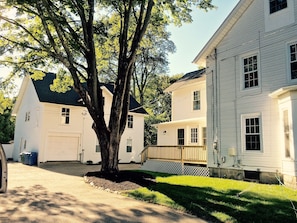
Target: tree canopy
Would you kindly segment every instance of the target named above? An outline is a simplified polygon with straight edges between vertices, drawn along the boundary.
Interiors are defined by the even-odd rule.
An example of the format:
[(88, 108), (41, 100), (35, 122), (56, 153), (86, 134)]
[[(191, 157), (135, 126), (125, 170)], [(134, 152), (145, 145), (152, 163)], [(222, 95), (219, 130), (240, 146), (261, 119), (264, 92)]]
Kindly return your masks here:
[[(2, 3), (0, 11), (0, 20), (2, 29), (0, 35), (0, 49), (2, 54), (0, 63), (13, 67), (13, 73), (25, 74), (32, 73), (37, 77), (43, 76), (41, 72), (35, 70), (50, 70), (57, 67), (66, 71), (72, 78), (74, 88), (82, 99), (94, 122), (93, 128), (100, 142), (102, 162), (101, 170), (104, 172), (113, 173), (118, 171), (118, 155), (120, 139), (126, 125), (129, 103), (129, 96), (131, 79), (134, 71), (136, 56), (149, 26), (158, 27), (172, 23), (180, 25), (184, 22), (191, 22), (191, 12), (194, 6), (206, 10), (212, 8), (211, 0), (123, 0), (119, 1), (103, 0), (96, 1), (92, 0), (8, 0), (6, 5)], [(116, 75), (109, 123), (105, 123), (102, 92), (99, 83), (100, 70), (105, 66), (106, 61), (114, 63), (116, 68)], [(101, 46), (110, 41), (110, 47), (106, 48)], [(118, 24), (116, 27), (112, 22), (113, 17)], [(110, 57), (113, 53), (116, 57)]]

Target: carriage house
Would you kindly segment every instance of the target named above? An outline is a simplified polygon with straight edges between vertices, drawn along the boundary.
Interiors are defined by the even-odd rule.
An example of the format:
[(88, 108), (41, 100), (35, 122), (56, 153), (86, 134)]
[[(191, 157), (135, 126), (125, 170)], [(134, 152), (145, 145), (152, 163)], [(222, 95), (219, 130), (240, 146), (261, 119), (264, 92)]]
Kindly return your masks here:
[[(33, 80), (30, 76), (26, 76), (23, 81), (13, 112), (16, 117), (13, 158), (19, 160), (19, 154), (25, 151), (34, 152), (38, 152), (38, 163), (50, 161), (79, 161), (83, 163), (89, 162), (96, 163), (101, 162), (100, 148), (95, 134), (92, 128), (92, 120), (86, 109), (83, 105), (78, 94), (72, 89), (64, 93), (58, 93), (50, 90), (50, 86), (55, 78), (55, 74), (49, 73), (41, 80)], [(135, 101), (134, 97), (130, 97), (130, 111), (128, 115), (128, 122), (120, 143), (119, 159), (119, 163), (140, 162), (140, 154), (143, 149), (144, 135), (144, 116), (148, 113)], [(105, 119), (108, 122), (112, 100), (113, 85), (107, 84), (102, 84), (102, 88), (105, 106), (104, 104)]]

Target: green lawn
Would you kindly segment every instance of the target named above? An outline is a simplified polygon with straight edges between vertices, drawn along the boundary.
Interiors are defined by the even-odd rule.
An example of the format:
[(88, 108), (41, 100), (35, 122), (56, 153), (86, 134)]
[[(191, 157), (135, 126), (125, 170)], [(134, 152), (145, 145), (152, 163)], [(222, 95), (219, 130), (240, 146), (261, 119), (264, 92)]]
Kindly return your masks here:
[(295, 205), (297, 209), (297, 191), (285, 187), (280, 185), (268, 185), (248, 182), (214, 178), (193, 176), (175, 176), (163, 174), (147, 172), (154, 177), (157, 183), (148, 188), (143, 187), (139, 189), (125, 192), (129, 196), (138, 199), (167, 206), (193, 214), (207, 220), (214, 222), (254, 222), (258, 223), (265, 222), (283, 222), (287, 223), (292, 222), (297, 222)]

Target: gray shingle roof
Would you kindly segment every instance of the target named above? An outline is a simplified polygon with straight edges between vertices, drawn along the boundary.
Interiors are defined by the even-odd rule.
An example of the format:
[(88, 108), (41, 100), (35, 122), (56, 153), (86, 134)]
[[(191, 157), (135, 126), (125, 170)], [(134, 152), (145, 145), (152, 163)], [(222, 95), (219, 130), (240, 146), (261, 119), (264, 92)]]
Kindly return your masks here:
[[(47, 73), (43, 79), (41, 80), (32, 80), (38, 96), (40, 102), (45, 102), (59, 104), (77, 106), (84, 106), (81, 101), (80, 97), (77, 93), (73, 88), (67, 92), (63, 93), (54, 92), (50, 90), (50, 86), (53, 82), (56, 76), (54, 73)], [(139, 103), (131, 96), (130, 97), (130, 105), (129, 110), (135, 113), (147, 114), (147, 113)], [(113, 92), (113, 85), (109, 84), (102, 84), (102, 86), (105, 86), (112, 94)]]
[(206, 69), (205, 68), (198, 70), (187, 73), (176, 82), (189, 80), (191, 79), (195, 79), (201, 77), (204, 73), (205, 75), (205, 71)]

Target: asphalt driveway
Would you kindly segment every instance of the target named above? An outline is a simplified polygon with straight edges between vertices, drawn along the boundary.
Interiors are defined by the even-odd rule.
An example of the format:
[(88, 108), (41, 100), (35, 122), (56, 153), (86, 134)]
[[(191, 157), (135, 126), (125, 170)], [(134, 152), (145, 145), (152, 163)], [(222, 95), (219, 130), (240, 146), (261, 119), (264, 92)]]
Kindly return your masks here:
[[(111, 193), (97, 189), (84, 182), (82, 175), (87, 172), (98, 170), (99, 166), (93, 165), (90, 166), (77, 163), (48, 163), (41, 166), (42, 168), (24, 165), (20, 163), (8, 163), (8, 191), (4, 194), (0, 194), (0, 223), (13, 222), (61, 222), (65, 223), (86, 222), (176, 222), (190, 223), (195, 222), (205, 222), (193, 216), (177, 212), (165, 207), (134, 200), (120, 195)], [(139, 164), (131, 165), (120, 165), (120, 169), (132, 169), (139, 168)]]

